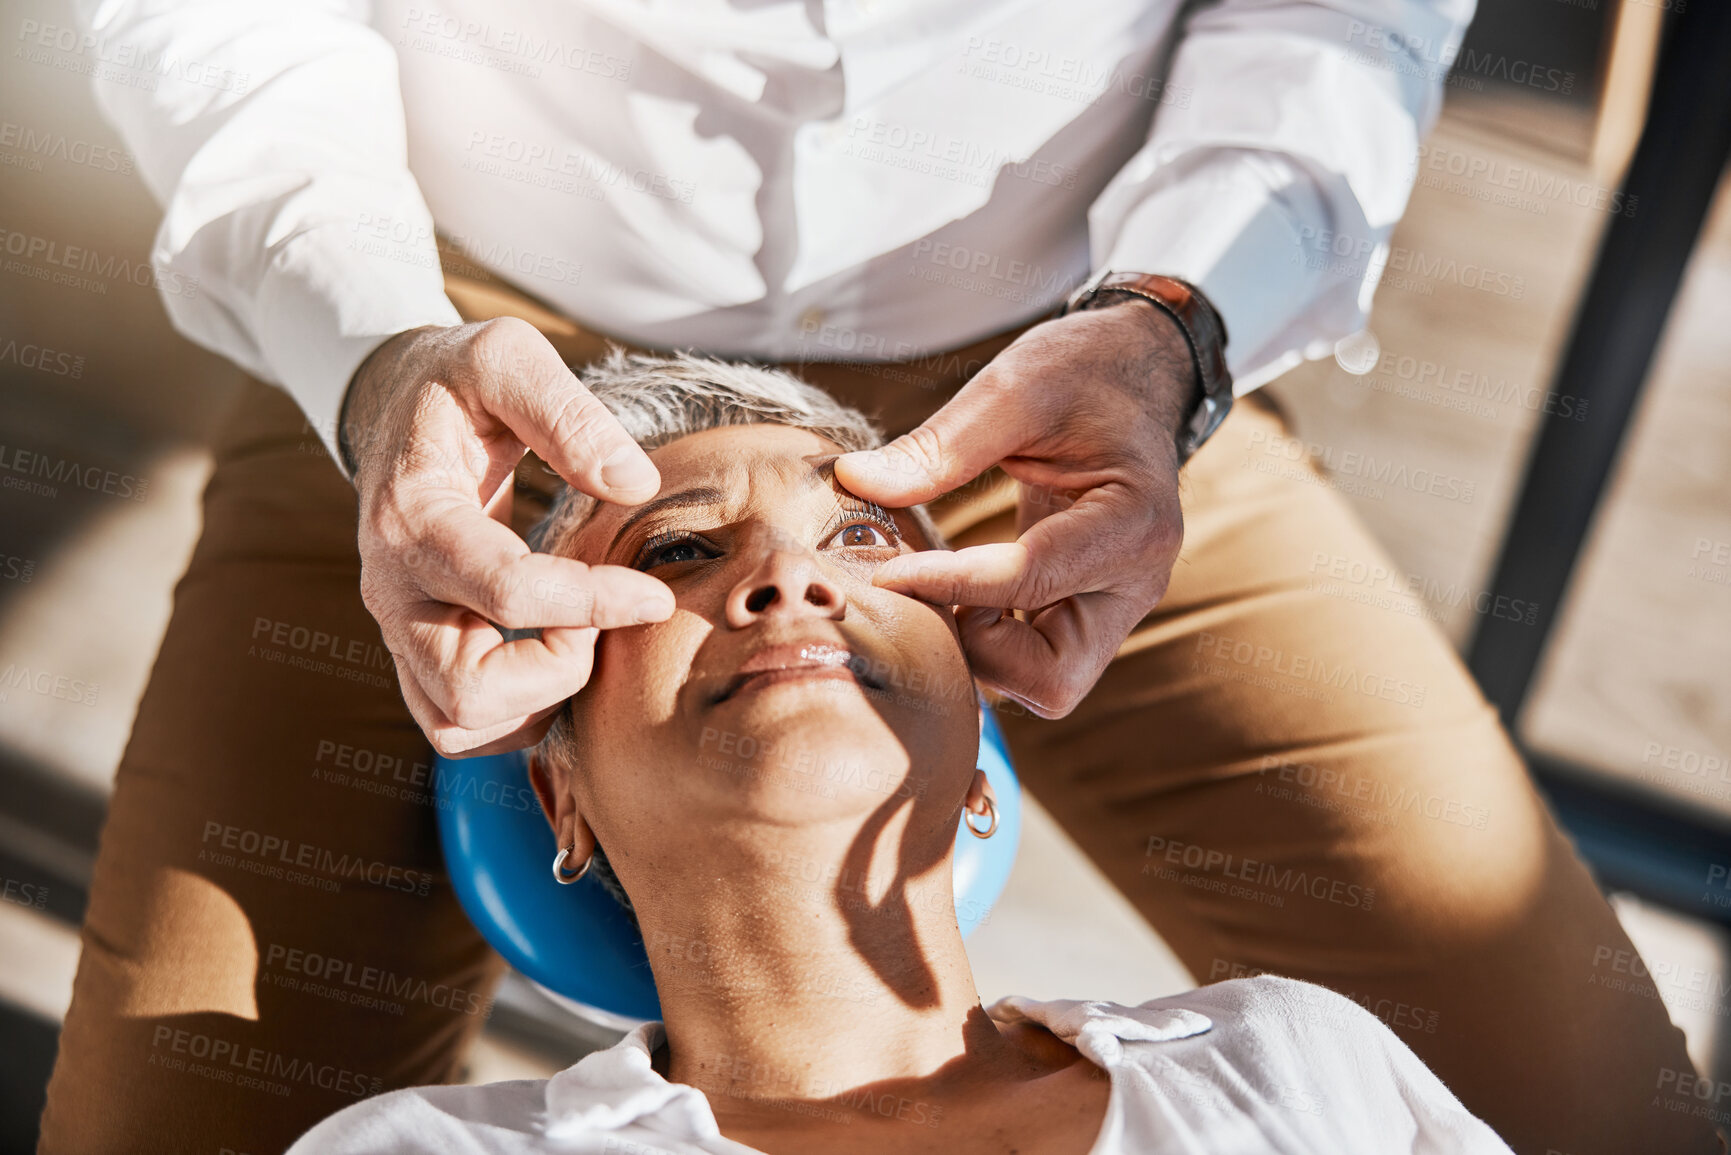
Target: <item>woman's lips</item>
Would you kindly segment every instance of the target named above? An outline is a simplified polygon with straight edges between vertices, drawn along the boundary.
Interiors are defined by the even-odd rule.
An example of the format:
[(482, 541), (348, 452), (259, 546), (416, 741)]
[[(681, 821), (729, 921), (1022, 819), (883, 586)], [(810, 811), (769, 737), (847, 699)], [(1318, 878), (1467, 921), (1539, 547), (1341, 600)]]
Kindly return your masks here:
[(791, 682), (840, 681), (853, 683), (857, 681), (851, 671), (843, 667), (808, 667), (787, 668), (742, 676), (730, 683), (721, 700), (731, 700), (770, 686)]
[(870, 689), (882, 689), (881, 684), (867, 673), (868, 663), (849, 650), (827, 642), (814, 641), (769, 646), (754, 653), (724, 685), (711, 704), (718, 704), (745, 693), (784, 683), (807, 681), (851, 681)]

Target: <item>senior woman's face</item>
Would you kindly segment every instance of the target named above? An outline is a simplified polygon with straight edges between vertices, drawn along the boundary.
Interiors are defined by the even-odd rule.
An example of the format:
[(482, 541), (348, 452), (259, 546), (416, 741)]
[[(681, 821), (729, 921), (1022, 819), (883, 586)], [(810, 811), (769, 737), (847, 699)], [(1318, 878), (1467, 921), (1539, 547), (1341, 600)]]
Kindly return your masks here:
[(906, 512), (889, 513), (840, 489), (830, 468), (840, 447), (812, 432), (763, 423), (709, 430), (669, 443), (651, 454), (664, 482), (656, 500), (631, 509), (606, 504), (559, 549), (584, 561), (632, 566), (664, 581), (675, 594), (677, 610), (666, 622), (602, 632), (591, 682), (573, 701), (577, 799), (596, 836), (617, 858), (628, 828), (738, 818), (795, 823), (873, 812), (892, 797), (946, 799), (934, 828), (947, 839), (955, 808), (972, 777), (979, 728), (972, 686), (950, 610), (872, 586), (871, 575), (888, 558), (930, 547)]

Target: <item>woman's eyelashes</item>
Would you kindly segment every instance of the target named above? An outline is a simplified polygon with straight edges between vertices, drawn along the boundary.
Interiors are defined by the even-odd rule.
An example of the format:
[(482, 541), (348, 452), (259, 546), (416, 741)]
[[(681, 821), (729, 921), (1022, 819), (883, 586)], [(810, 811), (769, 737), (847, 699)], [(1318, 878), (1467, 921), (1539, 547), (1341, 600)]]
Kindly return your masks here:
[(819, 536), (819, 549), (836, 547), (853, 548), (898, 549), (902, 540), (900, 532), (888, 512), (874, 504), (843, 498), (841, 509)]
[[(903, 538), (893, 519), (879, 507), (862, 505), (856, 508), (844, 508), (815, 537), (816, 546), (809, 546), (779, 528), (770, 529), (773, 548), (796, 553), (812, 547), (818, 551), (899, 552)], [(635, 569), (646, 570), (664, 566), (719, 558), (725, 550), (701, 534), (691, 530), (671, 528), (653, 534), (639, 547), (632, 565)]]
[(826, 544), (844, 547), (882, 548), (895, 548), (895, 542), (889, 540), (884, 530), (874, 523), (859, 521), (839, 529)]
[(654, 534), (644, 542), (632, 564), (634, 569), (645, 570), (664, 565), (716, 556), (713, 548), (696, 535), (680, 530), (666, 530)]

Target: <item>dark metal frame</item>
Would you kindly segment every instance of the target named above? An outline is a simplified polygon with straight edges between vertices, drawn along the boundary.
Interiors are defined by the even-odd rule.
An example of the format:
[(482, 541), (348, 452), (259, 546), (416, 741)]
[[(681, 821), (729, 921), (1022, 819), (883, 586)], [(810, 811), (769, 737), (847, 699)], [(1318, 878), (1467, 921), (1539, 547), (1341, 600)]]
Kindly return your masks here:
[[(1685, 271), (1731, 151), (1731, 2), (1698, 0), (1672, 16), (1657, 66), (1646, 124), (1621, 190), (1634, 212), (1611, 217), (1552, 385), (1554, 393), (1587, 401), (1586, 419), (1544, 418), (1528, 462), (1491, 585), (1494, 591), (1539, 607), (1537, 624), (1483, 618), (1468, 655), (1469, 668), (1514, 734), (1524, 707)], [(1731, 926), (1731, 908), (1711, 902), (1711, 886), (1722, 885), (1731, 857), (1731, 823), (1720, 823), (1637, 788), (1615, 785), (1604, 775), (1527, 751), (1535, 778), (1602, 882)]]

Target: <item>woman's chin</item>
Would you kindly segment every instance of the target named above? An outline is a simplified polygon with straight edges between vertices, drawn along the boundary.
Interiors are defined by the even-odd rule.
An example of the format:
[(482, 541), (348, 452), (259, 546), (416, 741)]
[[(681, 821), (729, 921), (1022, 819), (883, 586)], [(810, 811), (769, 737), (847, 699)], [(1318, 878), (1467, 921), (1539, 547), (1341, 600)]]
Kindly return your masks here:
[(699, 769), (716, 776), (726, 789), (743, 791), (762, 803), (793, 800), (807, 809), (824, 800), (846, 801), (863, 795), (879, 802), (890, 795), (915, 793), (907, 781), (913, 760), (909, 745), (857, 690), (837, 694), (834, 683), (810, 682), (789, 682), (722, 703), (704, 721), (694, 762)]
[(872, 733), (892, 741), (896, 732), (881, 700), (882, 695), (844, 677), (809, 677), (785, 679), (760, 675), (708, 711), (704, 727), (753, 734), (761, 744), (804, 746), (831, 746), (837, 743), (824, 737), (826, 731), (848, 732), (869, 743)]

